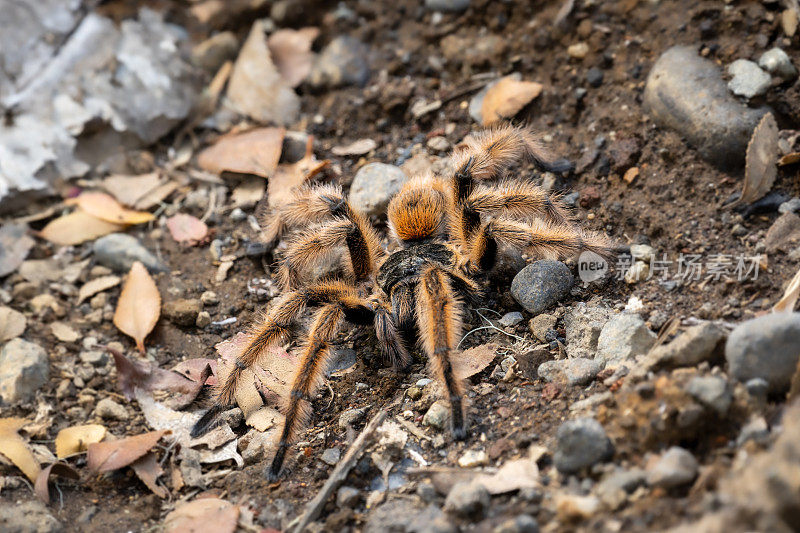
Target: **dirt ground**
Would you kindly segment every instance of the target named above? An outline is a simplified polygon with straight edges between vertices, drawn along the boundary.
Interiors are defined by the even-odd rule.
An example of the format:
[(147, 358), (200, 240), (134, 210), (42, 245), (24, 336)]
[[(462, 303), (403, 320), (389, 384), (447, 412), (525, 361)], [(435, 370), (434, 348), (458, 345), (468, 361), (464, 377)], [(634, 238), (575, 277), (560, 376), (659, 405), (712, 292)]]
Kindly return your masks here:
[[(453, 145), (478, 127), (468, 113), (469, 100), (491, 78), (513, 72), (544, 85), (542, 94), (513, 119), (547, 134), (554, 152), (573, 161), (587, 160), (586, 154), (597, 149), (595, 161), (555, 180), (555, 190), (582, 194), (574, 212), (583, 227), (605, 233), (621, 244), (648, 244), (674, 262), (680, 254), (721, 254), (753, 256), (778, 213), (774, 211), (744, 217), (722, 205), (742, 188), (743, 171), (721, 171), (705, 161), (675, 133), (655, 126), (642, 110), (642, 96), (648, 72), (661, 53), (675, 44), (693, 44), (722, 66), (738, 58), (756, 58), (776, 41), (800, 65), (800, 45), (781, 36), (778, 5), (759, 2), (701, 2), (678, 0), (579, 2), (563, 26), (551, 24), (564, 1), (474, 0), (466, 13), (435, 15), (416, 0), (386, 2), (289, 2), (280, 27), (320, 26), (315, 50), (342, 33), (355, 36), (371, 47), (371, 79), (365, 88), (347, 87), (318, 91), (300, 85), (302, 129), (315, 137), (315, 156), (333, 161), (325, 179), (348, 186), (357, 169), (368, 161), (395, 163), (405, 152), (445, 156), (425, 146), (426, 139), (442, 134)], [(203, 470), (229, 469), (204, 490), (253, 510), (257, 527), (280, 529), (301, 512), (333, 470), (319, 460), (324, 449), (347, 444), (354, 436), (336, 425), (342, 411), (366, 408), (366, 420), (425, 375), (425, 365), (417, 361), (409, 375), (395, 374), (380, 361), (375, 339), (367, 328), (350, 328), (337, 338), (339, 348), (354, 348), (359, 361), (346, 372), (333, 376), (314, 403), (314, 414), (297, 452), (289, 455), (287, 477), (272, 485), (264, 478), (264, 461), (239, 469), (223, 463)], [(208, 309), (214, 321), (237, 316), (237, 323), (203, 328), (178, 326), (162, 318), (148, 341), (148, 353), (165, 369), (187, 358), (217, 358), (214, 346), (251, 322), (268, 304), (246, 290), (251, 279), (271, 277), (273, 256), (238, 258), (222, 283), (213, 282), (217, 269), (206, 246), (182, 247), (153, 227), (129, 230), (171, 269), (154, 277), (163, 297), (195, 298), (212, 289), (221, 301)], [(492, 376), (493, 365), (470, 379), (472, 428), (466, 441), (436, 447), (421, 439), (418, 448), (433, 467), (453, 467), (465, 450), (490, 442), (490, 459), (500, 465), (534, 443), (550, 447), (573, 402), (613, 388), (599, 380), (588, 387), (555, 388), (532, 376), (505, 381)], [(654, 279), (630, 285), (620, 280), (574, 290), (553, 312), (559, 316), (571, 303), (593, 299), (621, 308), (634, 295), (643, 301), (643, 315), (656, 333), (668, 320), (695, 317), (737, 322), (773, 306), (798, 265), (782, 254), (771, 255), (756, 281), (708, 281), (670, 287)], [(187, 488), (162, 501), (127, 469), (79, 483), (63, 482), (49, 510), (70, 531), (156, 531), (175, 501), (202, 492)], [(486, 519), (476, 524), (462, 524), (466, 531), (489, 531), (506, 518), (531, 513), (546, 531), (659, 531), (702, 516), (707, 486), (688, 490), (651, 490), (617, 511), (604, 511), (574, 524), (561, 524), (547, 507), (512, 494), (495, 497)], [(56, 390), (81, 347), (81, 340), (58, 347), (47, 327), (54, 317), (45, 313), (29, 318), (26, 336), (57, 356), (49, 382), (40, 391), (37, 401), (52, 404), (52, 425), (42, 443), (52, 442), (59, 429), (79, 423), (92, 407), (80, 403), (79, 393), (56, 397)], [(701, 462), (729, 465), (737, 429), (728, 423), (710, 421), (702, 436), (687, 442)], [(222, 207), (207, 220), (215, 237), (231, 237), (228, 253), (243, 255), (246, 245), (259, 237), (246, 222), (234, 222)], [(797, 83), (770, 90), (766, 99), (783, 129), (797, 129)], [(362, 507), (341, 509), (331, 500), (319, 520), (327, 530), (361, 530), (369, 513)], [(500, 314), (520, 310), (509, 294), (510, 281), (491, 277), (484, 306)], [(210, 31), (189, 17), (182, 3), (149, 2), (201, 41)], [(634, 437), (629, 442), (620, 428), (616, 463), (641, 466), (650, 445)], [(103, 422), (111, 433), (130, 436), (148, 429), (142, 415), (134, 406), (129, 420)], [(108, 397), (121, 401), (112, 370), (85, 383), (96, 399)], [(131, 350), (133, 343), (107, 321), (79, 328), (104, 343), (115, 339)], [(379, 145), (367, 158), (333, 155), (332, 148), (366, 137)], [(490, 330), (470, 335), (467, 347), (495, 341), (520, 356), (520, 345), (507, 336)], [(797, 166), (780, 167), (774, 189), (800, 196)], [(349, 475), (347, 485), (366, 490), (381, 475), (367, 463)], [(269, 15), (268, 8), (229, 20), (225, 26), (244, 39), (254, 18)], [(421, 99), (443, 101), (441, 109), (415, 120), (409, 105)], [(100, 8), (122, 19), (138, 2), (109, 2)], [(35, 498), (22, 488), (0, 492), (0, 500), (19, 502)], [(173, 140), (168, 138), (149, 150), (157, 168)], [(570, 58), (566, 48), (581, 40), (590, 46), (584, 59)], [(407, 399), (392, 414), (411, 409), (418, 424), (426, 408)], [(65, 300), (66, 315), (58, 320), (81, 324), (82, 311)], [(56, 247), (39, 240), (28, 258), (52, 256)], [(507, 331), (535, 344), (526, 319)], [(2, 409), (5, 415), (33, 417), (37, 405)], [(199, 126), (193, 132), (203, 146), (217, 135)], [(594, 67), (603, 73), (601, 85), (590, 86), (586, 74)], [(340, 4), (357, 14), (354, 20), (332, 16)], [(17, 218), (53, 204), (49, 199), (12, 215)], [(631, 184), (622, 180), (622, 173), (636, 165), (640, 173)], [(547, 178), (528, 166), (518, 171), (541, 182)], [(580, 480), (555, 477), (544, 485), (575, 484)], [(597, 417), (611, 422), (620, 414), (609, 407)], [(181, 211), (200, 217), (206, 206), (181, 207)], [(472, 312), (466, 319), (470, 330), (483, 322)], [(398, 492), (412, 498), (414, 483)], [(734, 225), (742, 224), (747, 231), (733, 235)], [(0, 465), (0, 471), (9, 476), (14, 467)], [(426, 477), (408, 475), (416, 483)]]

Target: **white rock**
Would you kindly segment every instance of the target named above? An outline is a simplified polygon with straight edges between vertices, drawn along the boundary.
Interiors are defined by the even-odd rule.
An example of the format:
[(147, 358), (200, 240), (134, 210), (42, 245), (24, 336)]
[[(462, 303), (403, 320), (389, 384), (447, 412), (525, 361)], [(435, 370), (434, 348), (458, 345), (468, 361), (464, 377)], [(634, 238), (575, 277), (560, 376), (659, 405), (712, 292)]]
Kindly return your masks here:
[(739, 59), (728, 66), (728, 73), (732, 78), (728, 84), (729, 89), (735, 94), (747, 98), (765, 94), (771, 82), (771, 76), (765, 72), (755, 63), (749, 60)]
[(792, 80), (798, 76), (798, 72), (788, 55), (781, 49), (776, 47), (764, 53), (760, 58), (758, 64), (760, 67), (774, 75), (778, 76), (785, 80)]

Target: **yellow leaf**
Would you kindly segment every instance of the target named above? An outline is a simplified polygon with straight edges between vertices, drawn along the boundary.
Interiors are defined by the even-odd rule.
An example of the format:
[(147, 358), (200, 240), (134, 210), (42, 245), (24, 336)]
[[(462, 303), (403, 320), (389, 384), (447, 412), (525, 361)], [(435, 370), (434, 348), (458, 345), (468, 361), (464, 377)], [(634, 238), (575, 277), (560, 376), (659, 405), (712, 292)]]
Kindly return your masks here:
[(154, 327), (160, 316), (161, 297), (157, 287), (142, 263), (137, 261), (132, 266), (121, 292), (113, 319), (113, 323), (124, 333), (135, 340), (140, 351), (144, 353), (144, 340)]
[(21, 418), (12, 417), (0, 419), (0, 453), (8, 459), (22, 471), (31, 481), (35, 482), (40, 471), (40, 466), (27, 444), (20, 436), (17, 432), (28, 422)]
[(93, 279), (85, 283), (79, 290), (77, 304), (81, 303), (88, 298), (98, 293), (113, 287), (119, 284), (121, 280), (118, 276), (110, 275)]
[(95, 443), (102, 441), (106, 434), (106, 427), (96, 424), (89, 424), (70, 427), (61, 430), (58, 434), (55, 440), (56, 454), (59, 459), (67, 457), (72, 455), (86, 452), (89, 445)]
[(102, 192), (85, 192), (76, 198), (67, 202), (69, 204), (76, 204), (84, 211), (93, 216), (109, 222), (120, 224), (133, 225), (148, 222), (154, 218), (151, 213), (143, 211), (137, 211), (126, 208), (110, 195)]
[(124, 225), (113, 223), (98, 218), (79, 209), (74, 212), (56, 219), (47, 224), (39, 233), (42, 238), (59, 245), (74, 245), (125, 229)]

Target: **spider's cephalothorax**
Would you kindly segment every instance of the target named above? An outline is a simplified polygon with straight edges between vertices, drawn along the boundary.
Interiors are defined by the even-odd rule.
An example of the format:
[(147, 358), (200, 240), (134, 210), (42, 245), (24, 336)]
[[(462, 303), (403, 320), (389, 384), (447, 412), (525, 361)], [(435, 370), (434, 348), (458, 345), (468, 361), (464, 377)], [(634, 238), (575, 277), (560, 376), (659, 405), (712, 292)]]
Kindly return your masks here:
[[(280, 472), (287, 448), (307, 422), (313, 397), (324, 378), (331, 353), (331, 343), (342, 321), (373, 325), (384, 354), (400, 368), (409, 363), (408, 350), (418, 345), (429, 361), (432, 373), (442, 385), (450, 405), (453, 436), (459, 439), (467, 436), (463, 385), (454, 374), (450, 358), (462, 335), (463, 302), (478, 299), (481, 290), (473, 276), (494, 267), (499, 246), (524, 250), (539, 256), (571, 256), (588, 249), (605, 256), (611, 251), (604, 237), (583, 232), (573, 224), (562, 205), (542, 189), (523, 179), (489, 183), (522, 157), (530, 157), (541, 169), (564, 170), (564, 160), (552, 161), (534, 135), (524, 129), (506, 127), (478, 134), (465, 140), (465, 148), (453, 155), (450, 174), (442, 177), (428, 175), (411, 179), (388, 205), (389, 228), (401, 248), (387, 256), (373, 227), (363, 215), (353, 209), (337, 186), (319, 186), (300, 189), (280, 211), (272, 214), (265, 233), (273, 243), (285, 230), (304, 225), (308, 228), (293, 237), (280, 263), (278, 275), (286, 291), (266, 317), (253, 327), (252, 341), (238, 357), (235, 366), (219, 388), (216, 402), (192, 430), (199, 436), (211, 426), (216, 415), (234, 403), (234, 395), (243, 370), (255, 365), (268, 347), (287, 340), (296, 320), (306, 307), (319, 306), (302, 347), (302, 355), (284, 411), (285, 421), (268, 475), (274, 479)], [(299, 288), (302, 273), (339, 253), (346, 273), (344, 279), (316, 281)]]

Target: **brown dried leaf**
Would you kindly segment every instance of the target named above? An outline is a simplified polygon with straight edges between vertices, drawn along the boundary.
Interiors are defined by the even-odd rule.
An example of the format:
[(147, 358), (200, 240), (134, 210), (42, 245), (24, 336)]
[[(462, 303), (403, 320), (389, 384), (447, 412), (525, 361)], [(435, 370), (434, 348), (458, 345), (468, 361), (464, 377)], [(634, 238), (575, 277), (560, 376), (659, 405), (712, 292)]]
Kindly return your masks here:
[(798, 271), (789, 283), (780, 301), (775, 304), (772, 309), (772, 312), (792, 312), (794, 309), (800, 295), (800, 269)]
[(465, 379), (483, 370), (493, 361), (496, 356), (497, 344), (491, 343), (474, 347), (467, 350), (455, 352), (452, 357), (453, 371), (457, 379)]
[(31, 481), (35, 482), (40, 471), (40, 466), (27, 443), (22, 438), (18, 432), (27, 422), (25, 419), (13, 417), (0, 419), (0, 453), (9, 460), (23, 472)]
[(243, 133), (235, 133), (226, 135), (217, 140), (215, 144), (202, 151), (198, 157), (198, 164), (202, 169), (219, 174), (225, 171), (256, 175), (267, 178), (275, 171), (280, 158), (285, 128), (259, 128)]
[(11, 308), (3, 306), (0, 306), (0, 343), (16, 338), (23, 334), (26, 328), (27, 322), (25, 316), (21, 313)]
[(181, 505), (167, 515), (164, 524), (164, 533), (183, 533), (212, 531), (216, 533), (233, 533), (236, 529), (239, 516), (239, 507), (228, 502), (217, 498), (202, 498)]
[(53, 463), (41, 470), (34, 483), (34, 491), (37, 497), (46, 505), (50, 503), (49, 486), (49, 479), (51, 475), (76, 480), (80, 479), (78, 472), (68, 465), (63, 463)]
[(290, 87), (297, 87), (309, 74), (313, 65), (314, 55), (310, 48), (321, 31), (315, 27), (306, 27), (298, 30), (288, 29), (280, 29), (271, 34), (268, 39), (268, 45), (274, 62), (282, 77)]
[(162, 499), (167, 497), (169, 493), (165, 488), (157, 483), (157, 479), (164, 473), (160, 465), (154, 452), (150, 452), (132, 463), (130, 465), (139, 479), (157, 496)]
[(140, 175), (113, 175), (103, 180), (103, 188), (123, 204), (142, 210), (150, 209), (162, 201), (178, 187), (177, 183), (167, 180), (162, 180), (157, 172)]
[(216, 376), (217, 368), (217, 360), (208, 358), (193, 358), (181, 362), (174, 366), (171, 370), (189, 378), (194, 381), (201, 381), (201, 377), (206, 367), (210, 367), (212, 373), (205, 382), (206, 385), (213, 386), (217, 384)]
[(184, 395), (194, 394), (193, 399), (198, 392), (202, 385), (176, 372), (162, 369), (153, 363), (146, 361), (134, 361), (126, 357), (121, 353), (112, 349), (108, 349), (114, 358), (117, 371), (119, 388), (126, 398), (131, 399), (135, 397), (136, 388), (148, 391), (163, 390)]
[(761, 198), (771, 190), (777, 174), (776, 159), (778, 152), (778, 128), (774, 116), (768, 112), (761, 120), (754, 131), (747, 148), (745, 170), (745, 179), (741, 197), (736, 204), (749, 204)]
[(278, 166), (273, 176), (269, 177), (268, 190), (268, 205), (273, 209), (282, 205), (292, 199), (292, 190), (314, 177), (329, 164), (328, 160), (318, 161), (313, 154), (313, 137), (309, 136), (307, 143), (305, 156), (294, 164), (286, 164)]
[(203, 241), (208, 236), (208, 228), (205, 223), (193, 216), (187, 214), (179, 213), (167, 219), (166, 224), (173, 239), (178, 242), (191, 245), (195, 245)]
[(132, 266), (121, 292), (113, 319), (113, 323), (124, 333), (134, 339), (140, 352), (144, 353), (144, 340), (154, 327), (160, 316), (161, 297), (157, 287), (147, 270), (141, 262), (136, 261)]
[(84, 192), (76, 198), (65, 202), (68, 204), (76, 204), (85, 212), (95, 217), (112, 223), (124, 225), (133, 225), (145, 223), (155, 219), (150, 212), (130, 210), (122, 205), (114, 198), (106, 193), (89, 191), (91, 192)]
[(778, 162), (778, 166), (783, 166), (788, 165), (795, 164), (800, 162), (800, 152), (790, 153), (782, 156)]
[(334, 147), (331, 151), (334, 155), (343, 156), (364, 155), (377, 148), (378, 144), (372, 139), (366, 138), (357, 140), (348, 145)]
[(126, 226), (102, 220), (79, 209), (70, 214), (60, 217), (48, 223), (40, 232), (39, 236), (57, 245), (75, 245), (98, 238), (105, 235), (123, 230)]
[(488, 126), (504, 119), (509, 119), (513, 117), (528, 104), (541, 94), (543, 87), (540, 83), (516, 80), (511, 75), (503, 78), (488, 90), (484, 98), (481, 109), (482, 124)]
[(93, 279), (82, 285), (78, 292), (78, 297), (77, 304), (80, 304), (88, 298), (100, 292), (104, 291), (117, 285), (121, 282), (121, 278), (114, 275), (110, 275)]
[(74, 426), (63, 429), (59, 432), (55, 440), (56, 452), (56, 456), (60, 459), (73, 455), (83, 453), (87, 450), (89, 445), (95, 443), (102, 441), (106, 434), (106, 428), (98, 424), (89, 424), (85, 425)]
[(99, 473), (107, 472), (119, 469), (129, 465), (150, 451), (165, 434), (169, 433), (168, 429), (146, 433), (113, 441), (108, 441), (90, 444), (87, 451), (87, 466), (92, 472)]

